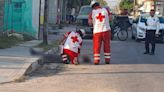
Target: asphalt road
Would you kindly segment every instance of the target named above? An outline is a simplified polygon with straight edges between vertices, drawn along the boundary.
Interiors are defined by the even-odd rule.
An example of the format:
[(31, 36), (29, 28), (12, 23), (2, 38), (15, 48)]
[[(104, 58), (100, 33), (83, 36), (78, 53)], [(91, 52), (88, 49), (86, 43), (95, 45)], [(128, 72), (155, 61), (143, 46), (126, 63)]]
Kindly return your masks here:
[[(164, 57), (163, 59), (164, 53), (164, 44), (160, 43), (157, 43), (156, 47), (156, 51), (154, 56), (146, 55), (143, 54), (145, 50), (144, 43), (144, 41), (138, 42), (135, 41), (131, 39), (131, 30), (129, 30), (129, 36), (127, 40), (125, 41), (119, 41), (116, 36), (112, 42), (111, 40), (111, 52), (112, 56), (111, 60), (111, 64), (164, 64)], [(85, 55), (89, 56), (92, 61), (91, 64), (93, 63), (93, 44), (91, 39), (84, 39), (83, 44), (81, 51), (81, 56)], [(61, 33), (58, 35), (49, 35), (49, 39), (60, 39), (65, 32), (71, 31), (76, 29), (76, 26), (69, 26), (57, 31)], [(101, 63), (104, 64), (103, 53), (103, 48), (101, 51)]]
[[(144, 42), (143, 41), (141, 42), (136, 42), (132, 40), (128, 39), (127, 41), (119, 41), (117, 40), (111, 41), (111, 53), (112, 55), (111, 60), (111, 64), (164, 64), (164, 57), (163, 59), (164, 53), (164, 44), (160, 43), (159, 42), (156, 46), (156, 51), (154, 56), (152, 55), (145, 55), (143, 54), (145, 50), (144, 46)], [(93, 45), (92, 40), (85, 40), (83, 44), (83, 46), (81, 50), (81, 54), (84, 55), (88, 55), (92, 60), (93, 62)], [(104, 63), (103, 50), (101, 47), (101, 61), (102, 65)]]

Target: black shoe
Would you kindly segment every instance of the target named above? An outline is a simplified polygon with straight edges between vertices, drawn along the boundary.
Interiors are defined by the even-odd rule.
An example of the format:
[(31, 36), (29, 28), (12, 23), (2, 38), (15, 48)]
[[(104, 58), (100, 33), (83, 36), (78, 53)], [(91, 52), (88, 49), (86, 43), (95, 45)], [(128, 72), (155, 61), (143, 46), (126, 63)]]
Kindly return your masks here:
[(110, 62), (105, 62), (106, 64), (110, 64)]
[(79, 65), (80, 64), (77, 60), (76, 62), (75, 60), (74, 65)]
[(149, 52), (144, 52), (144, 54), (149, 54)]
[(110, 64), (110, 61), (105, 61), (105, 64)]
[(66, 60), (62, 62), (65, 64), (70, 64), (69, 60)]
[(154, 54), (156, 53), (152, 52), (148, 55), (156, 55)]
[(95, 62), (97, 63), (94, 62), (94, 65), (99, 65), (99, 63)]

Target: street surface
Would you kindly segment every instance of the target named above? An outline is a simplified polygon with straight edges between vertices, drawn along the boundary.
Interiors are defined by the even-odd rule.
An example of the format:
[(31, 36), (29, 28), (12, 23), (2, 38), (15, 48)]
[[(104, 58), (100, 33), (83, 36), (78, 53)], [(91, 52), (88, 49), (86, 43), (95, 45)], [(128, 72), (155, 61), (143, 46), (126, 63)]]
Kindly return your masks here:
[[(147, 55), (145, 55), (143, 54), (145, 49), (144, 46), (144, 42), (140, 42), (140, 43), (134, 41), (129, 39), (128, 41), (112, 41), (111, 44), (111, 49), (112, 53), (111, 51), (112, 56), (111, 61), (112, 64), (164, 64), (164, 60), (163, 56), (164, 52), (164, 44), (158, 43), (160, 44), (157, 44), (156, 48), (156, 52), (155, 56)], [(85, 41), (84, 42), (83, 47), (81, 51), (82, 51), (82, 55), (83, 54), (86, 55), (84, 54), (90, 55), (90, 56), (93, 60), (92, 40), (87, 40)], [(103, 57), (103, 53), (101, 53), (102, 59)], [(101, 59), (102, 63), (104, 63), (103, 61), (105, 60)], [(103, 48), (101, 51), (103, 52)]]
[[(45, 65), (37, 71), (30, 75), (25, 82), (17, 83), (12, 83), (0, 85), (0, 92), (163, 92), (164, 88), (164, 57), (163, 59), (164, 53), (164, 44), (157, 44), (156, 49), (156, 54), (155, 56), (145, 55), (143, 54), (144, 50), (144, 42), (138, 43), (132, 40), (130, 40), (130, 36), (128, 40), (123, 42), (115, 40), (111, 42), (112, 48), (112, 57), (111, 64), (109, 65), (105, 65), (103, 61), (103, 59), (101, 59), (101, 64), (96, 66), (91, 62), (87, 64), (81, 63), (81, 65), (73, 65), (53, 64), (49, 64)], [(93, 57), (92, 44), (92, 40), (84, 40), (84, 43), (81, 51), (81, 55), (89, 55), (91, 59)], [(102, 55), (103, 57), (103, 52)]]

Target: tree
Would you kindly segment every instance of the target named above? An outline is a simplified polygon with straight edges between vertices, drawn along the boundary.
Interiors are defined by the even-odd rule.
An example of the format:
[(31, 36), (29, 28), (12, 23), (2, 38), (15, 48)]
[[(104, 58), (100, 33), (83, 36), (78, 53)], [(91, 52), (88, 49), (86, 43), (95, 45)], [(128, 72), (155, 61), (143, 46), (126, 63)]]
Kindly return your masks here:
[(48, 44), (48, 38), (47, 35), (48, 37), (47, 28), (47, 21), (48, 7), (48, 0), (45, 0), (44, 13), (44, 18), (43, 31), (43, 44), (49, 45)]
[(101, 2), (99, 3), (103, 6), (106, 6), (107, 4), (107, 2), (103, 0), (96, 0), (99, 2)]
[(80, 0), (82, 3), (82, 5), (89, 5), (92, 0)]
[(128, 0), (122, 0), (120, 4), (121, 5), (119, 5), (121, 10), (127, 9), (129, 12), (132, 8), (133, 10), (133, 2), (132, 2)]
[[(93, 0), (80, 0), (82, 3), (82, 5), (90, 5), (90, 2)], [(100, 3), (102, 6), (106, 6), (107, 4), (107, 2), (103, 0), (97, 0), (99, 3), (100, 1)]]

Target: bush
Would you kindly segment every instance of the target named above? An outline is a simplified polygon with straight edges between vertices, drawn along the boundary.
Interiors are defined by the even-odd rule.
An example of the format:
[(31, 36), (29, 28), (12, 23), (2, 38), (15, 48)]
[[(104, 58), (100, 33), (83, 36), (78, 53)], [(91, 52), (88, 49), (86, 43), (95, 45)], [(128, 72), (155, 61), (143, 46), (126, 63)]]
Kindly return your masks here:
[(129, 12), (132, 8), (133, 10), (133, 2), (131, 2), (127, 0), (123, 0), (119, 3), (121, 4), (119, 5), (121, 10), (127, 9)]
[(15, 33), (8, 33), (6, 32), (1, 35), (0, 36), (0, 49), (10, 48), (11, 47), (15, 45), (24, 41), (28, 41), (36, 39), (34, 37), (27, 34)]
[(1, 36), (0, 39), (0, 49), (10, 48), (11, 47), (21, 42), (23, 42), (23, 40), (15, 36), (10, 35), (12, 36), (3, 35), (5, 36)]
[(37, 46), (35, 47), (42, 48), (43, 48), (44, 51), (47, 51), (58, 46), (59, 45), (59, 41), (55, 41), (51, 42), (51, 43), (47, 45), (48, 44), (41, 43)]
[(23, 34), (24, 41), (29, 41), (37, 39), (32, 36), (27, 34)]

